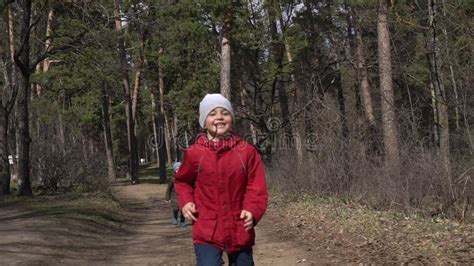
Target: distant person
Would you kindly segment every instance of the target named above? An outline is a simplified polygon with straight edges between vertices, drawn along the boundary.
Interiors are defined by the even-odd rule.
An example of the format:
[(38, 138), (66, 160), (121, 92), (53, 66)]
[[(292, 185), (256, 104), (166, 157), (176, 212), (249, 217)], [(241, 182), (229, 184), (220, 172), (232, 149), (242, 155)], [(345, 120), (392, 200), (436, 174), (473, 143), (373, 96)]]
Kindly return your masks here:
[[(185, 219), (185, 218), (179, 208), (178, 203), (175, 192), (173, 178), (168, 184), (165, 198), (166, 202), (172, 204), (172, 224), (177, 225), (183, 226), (183, 227), (187, 225)], [(173, 177), (177, 173), (181, 165), (181, 162), (175, 162), (173, 165)]]
[(255, 233), (254, 229), (264, 214), (267, 207), (268, 197), (264, 167), (257, 150), (251, 145), (232, 132), (235, 116), (230, 102), (220, 94), (207, 94), (200, 103), (199, 112), (199, 122), (204, 131), (198, 136), (196, 143), (190, 146), (185, 153), (182, 165), (174, 180), (180, 206), (186, 219), (194, 222), (192, 236), (198, 266), (208, 266), (221, 265), (223, 252), (228, 254), (230, 265), (254, 265), (253, 259), (252, 248), (255, 242)]

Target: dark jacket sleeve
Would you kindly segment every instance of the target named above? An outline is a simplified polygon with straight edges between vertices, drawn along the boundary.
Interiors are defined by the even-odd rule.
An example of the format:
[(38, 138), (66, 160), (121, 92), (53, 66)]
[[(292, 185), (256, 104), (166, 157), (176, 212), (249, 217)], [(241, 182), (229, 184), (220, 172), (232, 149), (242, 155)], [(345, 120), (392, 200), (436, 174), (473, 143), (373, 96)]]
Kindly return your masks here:
[(184, 154), (182, 163), (178, 171), (175, 176), (174, 181), (175, 190), (177, 195), (178, 199), (179, 208), (181, 209), (185, 204), (190, 202), (194, 202), (194, 184), (196, 179), (197, 171), (196, 166), (192, 157), (192, 151), (188, 150)]
[(256, 225), (260, 220), (263, 216), (266, 210), (268, 202), (268, 193), (267, 189), (265, 172), (263, 162), (262, 162), (258, 153), (255, 148), (251, 147), (250, 154), (248, 158), (247, 165), (248, 172), (246, 192), (244, 198), (243, 205), (243, 209), (251, 212), (254, 218), (254, 224)]

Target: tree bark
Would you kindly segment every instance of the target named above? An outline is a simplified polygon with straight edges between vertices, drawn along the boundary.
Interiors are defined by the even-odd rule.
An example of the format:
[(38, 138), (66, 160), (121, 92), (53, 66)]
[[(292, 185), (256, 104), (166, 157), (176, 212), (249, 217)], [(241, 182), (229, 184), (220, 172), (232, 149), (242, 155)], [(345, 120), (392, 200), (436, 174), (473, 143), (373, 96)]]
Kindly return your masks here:
[[(336, 87), (337, 99), (339, 110), (339, 114), (341, 126), (341, 137), (343, 142), (346, 142), (349, 131), (347, 124), (346, 112), (345, 101), (344, 93), (342, 85), (341, 70), (340, 68), (338, 51), (336, 41), (332, 32), (329, 34), (329, 38), (332, 44), (331, 45), (332, 48), (330, 52), (330, 56), (335, 63), (332, 67), (334, 75), (332, 84)], [(330, 8), (328, 12), (331, 12)]]
[(142, 72), (145, 61), (145, 56), (144, 52), (145, 46), (145, 42), (146, 34), (142, 31), (140, 40), (139, 57), (136, 68), (133, 94), (132, 103), (132, 108), (133, 120), (136, 121), (137, 106), (140, 94), (141, 84), (141, 80)]
[(108, 103), (108, 98), (104, 87), (102, 87), (101, 92), (102, 118), (102, 122), (104, 137), (104, 142), (106, 150), (106, 154), (108, 170), (108, 176), (110, 181), (116, 180), (116, 175), (114, 158), (113, 153), (113, 144), (110, 126)]
[(438, 7), (437, 0), (428, 0), (429, 25), (430, 31), (429, 61), (430, 63), (430, 81), (434, 98), (434, 104), (433, 109), (435, 114), (435, 122), (437, 125), (439, 140), (439, 155), (442, 162), (445, 173), (448, 177), (451, 189), (452, 187), (450, 173), (449, 129), (449, 123), (447, 103), (446, 93), (441, 68), (440, 44), (439, 43), (438, 32), (437, 9)]
[[(10, 4), (7, 8), (8, 18), (8, 41), (10, 53), (10, 58), (12, 66), (10, 75), (11, 81), (10, 80), (11, 87), (18, 91), (18, 88), (16, 84), (16, 75), (17, 73), (15, 65), (15, 58), (14, 60), (15, 52), (14, 29), (13, 13)], [(18, 155), (19, 153), (19, 148), (18, 144), (19, 140), (19, 133), (17, 117), (16, 112), (17, 114), (16, 106), (15, 106), (13, 123), (14, 130), (13, 128), (15, 143), (15, 154)], [(16, 156), (13, 156), (14, 165), (13, 172), (14, 170), (14, 175), (18, 177), (18, 161)]]
[(453, 66), (450, 63), (450, 72), (451, 80), (453, 88), (455, 104), (455, 120), (456, 130), (459, 131), (461, 130), (461, 117), (459, 108), (460, 104), (458, 91), (457, 84), (454, 74)]
[(5, 195), (10, 193), (10, 169), (8, 156), (9, 154), (7, 137), (8, 127), (8, 114), (6, 109), (1, 106), (0, 109), (0, 195)]
[(8, 17), (8, 29), (9, 45), (11, 62), (13, 63), (15, 62), (14, 57), (15, 52), (14, 33), (14, 23), (12, 11), (10, 6), (7, 7)]
[(152, 108), (154, 108), (153, 112), (154, 116), (153, 118), (155, 139), (155, 145), (157, 153), (159, 170), (160, 182), (166, 182), (167, 175), (166, 170), (166, 152), (165, 135), (164, 120), (159, 110), (159, 106), (156, 103), (155, 93), (152, 89), (151, 98), (152, 96)]
[(128, 72), (128, 65), (126, 55), (125, 46), (125, 42), (122, 31), (121, 17), (120, 6), (120, 0), (114, 0), (114, 5), (115, 27), (116, 31), (118, 35), (117, 42), (119, 53), (120, 66), (122, 79), (122, 83), (125, 97), (126, 106), (127, 128), (128, 139), (129, 157), (129, 162), (128, 173), (131, 179), (132, 184), (135, 184), (139, 182), (138, 171), (138, 159), (137, 142), (134, 129), (135, 129), (135, 121), (133, 117), (132, 106), (131, 92), (129, 79)]
[(373, 104), (372, 96), (370, 90), (369, 76), (367, 67), (365, 51), (365, 47), (362, 36), (362, 31), (359, 25), (358, 19), (352, 11), (351, 13), (352, 17), (355, 41), (353, 45), (355, 49), (356, 71), (358, 85), (355, 87), (358, 88), (357, 98), (357, 105), (358, 113), (360, 118), (364, 117), (366, 119), (360, 119), (360, 124), (366, 125), (366, 138), (368, 147), (367, 152), (370, 154), (375, 153), (379, 150), (376, 138), (377, 138), (376, 133), (377, 127)]
[(84, 161), (88, 161), (89, 158), (88, 151), (87, 143), (86, 138), (83, 132), (82, 131), (80, 135), (81, 137), (82, 147), (83, 157)]
[(399, 150), (398, 133), (396, 118), (393, 86), (391, 56), (390, 35), (388, 23), (388, 0), (378, 0), (377, 22), (378, 50), (379, 76), (380, 80), (381, 100), (383, 139), (385, 151), (385, 164), (393, 174), (397, 174), (400, 164)]
[[(169, 130), (169, 126), (167, 117), (165, 113), (164, 104), (164, 95), (165, 87), (164, 82), (163, 67), (160, 61), (160, 58), (158, 58), (158, 64), (157, 62), (158, 67), (159, 87), (159, 91), (160, 109), (159, 111), (164, 123), (164, 132), (163, 132), (165, 140), (167, 159), (169, 165), (173, 164), (172, 163), (172, 157), (170, 147)], [(160, 49), (159, 55), (163, 54), (163, 49)]]
[[(9, 154), (8, 136), (9, 124), (9, 116), (15, 103), (17, 90), (13, 83), (14, 77), (13, 78), (14, 68), (14, 58), (11, 56), (6, 56), (6, 53), (3, 49), (3, 45), (1, 42), (5, 39), (0, 36), (0, 75), (3, 75), (3, 88), (1, 89), (0, 112), (0, 195), (5, 195), (10, 193), (10, 182), (11, 178), (10, 171), (10, 163), (8, 158)], [(12, 160), (17, 161), (14, 154)]]
[[(165, 121), (164, 106), (164, 83), (162, 67), (158, 58), (159, 91), (160, 98), (159, 101), (159, 107), (156, 111), (157, 115), (156, 119), (158, 140), (159, 164), (159, 170), (160, 182), (165, 183), (167, 178), (166, 173), (166, 166), (167, 156), (167, 152), (166, 133)], [(160, 54), (162, 51), (160, 48)]]
[(172, 134), (173, 144), (175, 151), (175, 161), (179, 161), (181, 160), (180, 151), (180, 146), (178, 132), (178, 120), (177, 113), (174, 109), (173, 111), (173, 121)]
[(30, 43), (29, 45), (30, 35), (31, 7), (31, 0), (19, 0), (19, 5), (23, 13), (22, 16), (20, 28), (20, 41), (21, 45), (19, 50), (15, 54), (15, 62), (20, 70), (21, 75), (18, 76), (19, 92), (17, 102), (18, 128), (18, 153), (19, 158), (18, 173), (18, 183), (19, 187), (18, 194), (22, 196), (31, 196), (32, 194), (30, 174), (30, 145), (31, 141), (29, 133), (29, 99), (31, 86), (30, 79), (31, 72), (30, 67)]
[(221, 59), (220, 82), (220, 88), (221, 94), (225, 97), (230, 100), (231, 98), (231, 44), (232, 34), (231, 36), (232, 25), (234, 18), (234, 5), (232, 1), (227, 8), (224, 15), (224, 23), (222, 36), (221, 47)]
[[(294, 132), (293, 137), (295, 143), (295, 147), (299, 165), (303, 162), (304, 157), (303, 150), (303, 145), (302, 141), (303, 137), (303, 130), (300, 130), (304, 127), (301, 122), (305, 119), (301, 119), (297, 118), (292, 125), (292, 132)], [(298, 111), (296, 112), (299, 113), (304, 110), (298, 110), (297, 109), (301, 108), (302, 104), (302, 98), (304, 93), (296, 81), (293, 72), (290, 76), (290, 83), (294, 90), (294, 107), (293, 109)], [(288, 62), (292, 67), (293, 62), (293, 58), (289, 44), (285, 42), (285, 50)]]
[(154, 136), (152, 146), (153, 144), (153, 149), (156, 153), (156, 160), (158, 167), (160, 164), (159, 165), (160, 160), (160, 156), (158, 147), (159, 147), (158, 139), (157, 120), (157, 108), (156, 103), (155, 90), (152, 89), (150, 95), (151, 99), (153, 123), (153, 132)]
[(159, 162), (159, 171), (160, 181), (161, 183), (165, 183), (167, 178), (166, 163), (166, 148), (165, 133), (164, 118), (162, 114), (157, 115), (158, 133), (158, 146), (159, 144), (158, 150), (160, 159)]
[(60, 149), (64, 156), (65, 154), (66, 156), (66, 126), (64, 122), (63, 113), (65, 109), (65, 97), (64, 93), (58, 97), (58, 102), (61, 104), (58, 104), (62, 107), (59, 109), (58, 116), (58, 134), (60, 146)]
[[(453, 68), (453, 60), (451, 56), (449, 56), (450, 47), (449, 44), (449, 39), (448, 32), (446, 26), (445, 26), (441, 29), (443, 29), (443, 33), (445, 40), (445, 49), (447, 56), (449, 64), (450, 76), (452, 84), (454, 94), (454, 98), (455, 104), (454, 102), (455, 114), (455, 120), (456, 130), (459, 131), (461, 130), (461, 117), (459, 108), (460, 104), (459, 99), (458, 88)], [(446, 20), (447, 12), (446, 4), (446, 0), (442, 0), (443, 10), (443, 20), (447, 21)]]
[[(52, 28), (54, 15), (54, 10), (51, 2), (48, 11), (48, 15), (46, 29), (45, 51), (45, 52), (49, 52), (51, 49), (52, 40), (53, 32)], [(47, 57), (43, 63), (43, 72), (48, 72), (50, 65), (50, 61)]]
[(376, 122), (374, 114), (373, 104), (372, 97), (370, 91), (370, 87), (367, 68), (366, 69), (366, 64), (364, 48), (361, 31), (358, 25), (355, 27), (356, 43), (356, 56), (358, 72), (360, 93), (362, 100), (362, 104), (366, 120), (368, 123), (369, 127), (376, 128)]

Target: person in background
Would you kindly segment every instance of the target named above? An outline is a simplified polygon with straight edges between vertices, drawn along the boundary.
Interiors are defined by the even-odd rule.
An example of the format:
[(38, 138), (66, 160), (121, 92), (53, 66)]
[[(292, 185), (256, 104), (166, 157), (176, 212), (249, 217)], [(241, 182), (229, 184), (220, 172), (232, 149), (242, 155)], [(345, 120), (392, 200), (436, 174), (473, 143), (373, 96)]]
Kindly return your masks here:
[[(185, 218), (179, 208), (174, 187), (174, 184), (173, 177), (168, 184), (166, 192), (165, 200), (167, 203), (171, 203), (172, 207), (173, 216), (172, 217), (172, 224), (177, 225), (183, 226), (183, 227), (187, 226), (187, 224), (185, 220)], [(173, 165), (173, 176), (175, 176), (179, 169), (181, 165), (181, 162), (175, 162)]]
[(268, 202), (268, 196), (264, 166), (256, 149), (231, 131), (235, 122), (235, 116), (230, 102), (220, 94), (207, 94), (200, 103), (199, 112), (199, 122), (204, 131), (198, 136), (197, 141), (186, 150), (180, 170), (176, 175), (174, 180), (179, 204), (186, 219), (193, 222), (192, 234), (197, 266), (216, 266), (221, 265), (223, 252), (227, 253), (230, 265), (254, 265), (252, 250), (255, 240), (255, 234), (254, 227), (258, 224), (265, 212)]

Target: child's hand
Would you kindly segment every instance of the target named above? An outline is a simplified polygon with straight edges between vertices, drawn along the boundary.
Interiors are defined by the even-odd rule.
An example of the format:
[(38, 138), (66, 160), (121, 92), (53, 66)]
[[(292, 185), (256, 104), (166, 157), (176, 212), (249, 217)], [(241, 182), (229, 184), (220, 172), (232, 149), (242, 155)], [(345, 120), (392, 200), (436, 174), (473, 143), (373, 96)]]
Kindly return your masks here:
[(183, 206), (182, 211), (183, 216), (188, 220), (193, 221), (197, 221), (197, 218), (193, 215), (198, 212), (197, 211), (194, 203), (192, 202), (188, 202)]
[(253, 216), (251, 212), (244, 210), (242, 210), (240, 217), (242, 219), (244, 219), (244, 226), (246, 230), (247, 231), (248, 231), (253, 228)]

